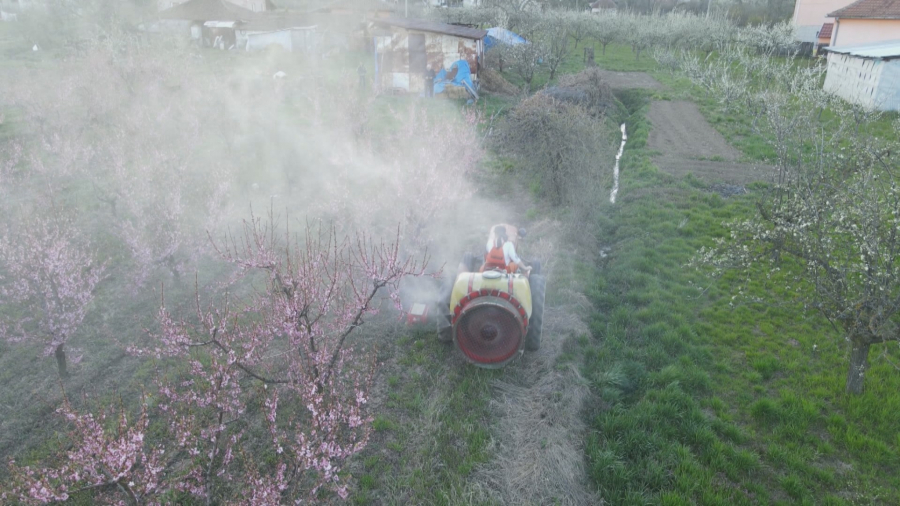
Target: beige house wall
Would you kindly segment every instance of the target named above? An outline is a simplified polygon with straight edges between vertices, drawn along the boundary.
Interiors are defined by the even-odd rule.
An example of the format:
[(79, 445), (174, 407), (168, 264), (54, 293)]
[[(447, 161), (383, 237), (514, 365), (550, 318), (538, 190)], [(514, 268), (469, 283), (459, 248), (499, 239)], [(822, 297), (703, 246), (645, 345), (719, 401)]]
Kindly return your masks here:
[(819, 27), (826, 22), (832, 22), (833, 18), (825, 17), (828, 13), (833, 12), (852, 3), (852, 1), (846, 0), (797, 0), (792, 21), (795, 26), (811, 26), (818, 25)]
[(900, 20), (858, 19), (837, 19), (834, 26), (830, 45), (834, 47), (848, 46), (900, 39)]
[(796, 27), (798, 35), (802, 39), (807, 38), (810, 42), (814, 40), (816, 34), (821, 28), (824, 23), (832, 22), (835, 20), (826, 16), (828, 13), (833, 12), (850, 4), (853, 0), (796, 0), (792, 24)]

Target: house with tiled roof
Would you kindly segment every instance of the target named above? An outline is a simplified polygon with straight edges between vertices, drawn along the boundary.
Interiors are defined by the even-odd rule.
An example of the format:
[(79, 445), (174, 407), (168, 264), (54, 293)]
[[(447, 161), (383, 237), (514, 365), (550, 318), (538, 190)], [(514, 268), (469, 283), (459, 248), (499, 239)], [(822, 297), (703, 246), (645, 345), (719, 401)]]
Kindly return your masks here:
[(829, 13), (828, 16), (834, 18), (834, 26), (832, 31), (831, 46), (837, 47), (875, 43), (900, 38), (900, 0), (859, 0), (844, 7)]
[(818, 33), (817, 38), (818, 45), (821, 47), (828, 46), (830, 45), (831, 39), (833, 33), (833, 29), (834, 23), (824, 23)]

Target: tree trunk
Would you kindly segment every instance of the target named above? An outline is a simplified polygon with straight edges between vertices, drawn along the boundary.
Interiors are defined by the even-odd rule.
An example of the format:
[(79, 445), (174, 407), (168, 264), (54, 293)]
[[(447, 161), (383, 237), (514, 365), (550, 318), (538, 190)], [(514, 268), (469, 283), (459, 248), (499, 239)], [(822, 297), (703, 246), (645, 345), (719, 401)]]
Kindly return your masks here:
[(847, 378), (846, 389), (849, 393), (856, 394), (862, 394), (864, 387), (864, 374), (868, 367), (868, 356), (870, 344), (866, 343), (864, 344), (851, 341), (850, 365)]
[(66, 360), (66, 357), (64, 349), (64, 344), (59, 344), (56, 348), (55, 352), (55, 356), (58, 365), (59, 375), (62, 378), (67, 378), (68, 376)]

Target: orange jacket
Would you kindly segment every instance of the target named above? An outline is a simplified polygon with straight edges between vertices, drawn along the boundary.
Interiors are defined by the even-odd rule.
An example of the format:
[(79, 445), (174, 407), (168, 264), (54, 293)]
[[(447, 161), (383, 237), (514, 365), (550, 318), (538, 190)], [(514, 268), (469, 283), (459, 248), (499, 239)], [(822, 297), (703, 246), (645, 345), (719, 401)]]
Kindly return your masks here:
[(507, 272), (512, 273), (517, 270), (517, 266), (514, 261), (507, 265), (505, 259), (505, 257), (502, 246), (492, 248), (485, 256), (485, 260), (483, 266), (481, 267), (480, 272), (484, 272), (485, 270), (498, 269), (506, 270)]

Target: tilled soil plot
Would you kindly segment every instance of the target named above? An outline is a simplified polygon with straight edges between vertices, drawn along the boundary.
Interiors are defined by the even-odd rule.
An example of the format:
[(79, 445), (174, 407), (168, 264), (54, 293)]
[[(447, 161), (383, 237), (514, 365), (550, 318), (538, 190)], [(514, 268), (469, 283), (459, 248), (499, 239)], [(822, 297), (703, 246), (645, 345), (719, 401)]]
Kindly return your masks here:
[(605, 70), (601, 70), (602, 76), (605, 82), (613, 89), (644, 89), (661, 90), (666, 88), (651, 76), (644, 72), (626, 72)]
[(772, 179), (772, 168), (763, 164), (741, 163), (737, 161), (740, 157), (740, 152), (729, 145), (725, 138), (709, 125), (694, 102), (680, 101), (657, 101), (652, 103), (648, 115), (653, 127), (648, 137), (648, 147), (662, 153), (654, 158), (654, 162), (662, 171), (675, 176), (682, 176), (690, 173), (702, 179), (712, 182), (724, 182), (744, 184), (756, 181), (766, 181)]

